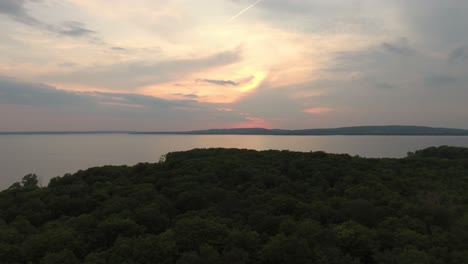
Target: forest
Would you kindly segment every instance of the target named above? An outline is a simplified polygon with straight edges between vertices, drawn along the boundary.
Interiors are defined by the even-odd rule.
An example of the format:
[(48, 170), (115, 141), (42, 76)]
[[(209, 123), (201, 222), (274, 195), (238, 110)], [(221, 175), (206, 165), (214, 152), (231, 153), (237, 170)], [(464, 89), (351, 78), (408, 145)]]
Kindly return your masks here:
[(14, 263), (63, 264), (147, 263), (180, 264), (254, 263), (367, 264), (379, 263), (386, 264), (460, 264), (468, 262), (468, 149), (444, 146), (415, 151), (400, 159), (380, 159), (320, 152), (262, 151), (231, 149), (197, 149), (189, 151), (169, 153), (156, 163), (143, 163), (133, 166), (108, 166), (92, 168), (52, 179), (46, 187), (38, 185), (38, 177), (32, 173), (0, 193), (0, 262), (6, 264)]

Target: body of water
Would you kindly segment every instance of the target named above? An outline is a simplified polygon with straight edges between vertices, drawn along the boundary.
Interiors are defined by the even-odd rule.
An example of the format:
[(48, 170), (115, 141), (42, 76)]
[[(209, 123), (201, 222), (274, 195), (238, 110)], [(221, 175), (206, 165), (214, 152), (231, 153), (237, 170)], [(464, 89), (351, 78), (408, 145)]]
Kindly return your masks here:
[(188, 150), (196, 148), (211, 148), (215, 147), (230, 148), (243, 148), (261, 150), (269, 149), (299, 151), (325, 151), (331, 153), (345, 153), (367, 157), (390, 157), (395, 158), (404, 157), (408, 151), (413, 151), (427, 147), (444, 145), (468, 147), (468, 137), (422, 136), (302, 136), (226, 135), (140, 135), (118, 134), (102, 134), (98, 135), (0, 135), (0, 190), (8, 187), (28, 173), (35, 173), (40, 177), (42, 184), (46, 185), (50, 178), (90, 167), (106, 165), (132, 165), (142, 162), (157, 162), (161, 156), (169, 152)]

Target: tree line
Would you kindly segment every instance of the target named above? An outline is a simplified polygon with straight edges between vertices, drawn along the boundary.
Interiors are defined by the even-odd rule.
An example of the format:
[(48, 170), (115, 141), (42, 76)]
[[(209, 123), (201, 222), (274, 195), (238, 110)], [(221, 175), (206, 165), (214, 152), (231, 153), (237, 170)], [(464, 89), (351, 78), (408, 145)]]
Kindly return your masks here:
[(213, 264), (218, 263), (312, 263), (414, 264), (419, 263), (468, 263), (468, 150), (463, 148), (439, 147), (414, 152), (401, 159), (371, 159), (343, 154), (329, 154), (322, 152), (259, 151), (230, 149), (197, 149), (192, 151), (169, 153), (157, 164), (144, 163), (133, 166), (107, 166), (88, 169), (52, 179), (47, 187), (39, 187), (36, 175), (30, 174), (0, 193), (0, 263), (76, 264), (139, 263)]

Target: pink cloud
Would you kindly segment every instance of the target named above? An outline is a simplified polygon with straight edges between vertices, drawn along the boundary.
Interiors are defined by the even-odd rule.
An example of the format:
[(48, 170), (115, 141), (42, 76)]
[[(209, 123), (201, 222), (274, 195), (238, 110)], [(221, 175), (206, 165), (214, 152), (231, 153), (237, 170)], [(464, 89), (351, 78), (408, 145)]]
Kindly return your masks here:
[(334, 111), (334, 109), (325, 107), (314, 107), (316, 108), (312, 108), (304, 109), (303, 112), (309, 114), (322, 114), (332, 112)]
[(226, 112), (232, 112), (235, 111), (231, 108), (218, 108), (215, 110)]
[(235, 128), (271, 128), (271, 125), (267, 119), (260, 118), (254, 117), (245, 117), (245, 121), (243, 122), (237, 123), (232, 126)]

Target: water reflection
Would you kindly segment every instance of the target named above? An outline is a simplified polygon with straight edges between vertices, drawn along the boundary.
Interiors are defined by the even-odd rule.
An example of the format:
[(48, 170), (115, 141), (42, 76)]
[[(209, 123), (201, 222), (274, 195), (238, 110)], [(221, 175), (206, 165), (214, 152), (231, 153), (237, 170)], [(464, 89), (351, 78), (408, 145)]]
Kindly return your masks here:
[(209, 148), (213, 147), (234, 148), (242, 148), (262, 150), (274, 149), (298, 151), (324, 151), (334, 153), (345, 153), (367, 157), (404, 157), (407, 152), (431, 146), (447, 145), (468, 147), (468, 137), (394, 136), (254, 136), (220, 135), (139, 135), (114, 134), (110, 135), (10, 135), (0, 136), (0, 189), (4, 189), (28, 173), (37, 173), (45, 185), (51, 177), (95, 166), (110, 165), (131, 165), (141, 162), (157, 162), (161, 156), (169, 152), (187, 150), (195, 148)]

